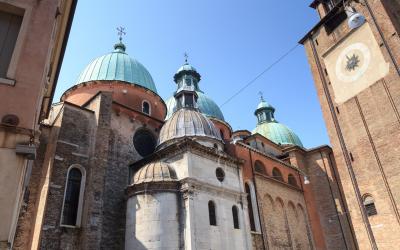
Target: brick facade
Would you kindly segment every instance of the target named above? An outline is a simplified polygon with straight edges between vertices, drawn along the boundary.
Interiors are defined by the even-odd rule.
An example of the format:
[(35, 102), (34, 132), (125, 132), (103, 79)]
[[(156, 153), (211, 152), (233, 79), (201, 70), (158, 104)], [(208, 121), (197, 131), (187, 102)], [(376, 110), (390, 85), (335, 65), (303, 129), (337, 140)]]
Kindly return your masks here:
[[(385, 61), (389, 64), (389, 72), (386, 76), (375, 82), (370, 82), (370, 86), (343, 103), (336, 103), (330, 76), (326, 74), (323, 56), (328, 50), (337, 44), (346, 40), (351, 33), (345, 20), (331, 34), (327, 33), (325, 22), (329, 17), (336, 18), (332, 13), (341, 11), (341, 4), (330, 13), (321, 15), (321, 21), (302, 41), (305, 47), (332, 145), (337, 166), (337, 170), (349, 209), (349, 216), (353, 225), (356, 238), (360, 249), (388, 249), (400, 244), (399, 190), (400, 176), (400, 169), (398, 165), (400, 158), (398, 153), (399, 145), (393, 142), (400, 140), (400, 89), (399, 80), (400, 41), (398, 33), (399, 22), (398, 15), (400, 9), (398, 1), (348, 1), (351, 6), (364, 15), (373, 32), (373, 37), (379, 45)], [(372, 196), (377, 211), (377, 215), (368, 216), (363, 204), (366, 195)], [(375, 69), (367, 69), (374, 73)]]

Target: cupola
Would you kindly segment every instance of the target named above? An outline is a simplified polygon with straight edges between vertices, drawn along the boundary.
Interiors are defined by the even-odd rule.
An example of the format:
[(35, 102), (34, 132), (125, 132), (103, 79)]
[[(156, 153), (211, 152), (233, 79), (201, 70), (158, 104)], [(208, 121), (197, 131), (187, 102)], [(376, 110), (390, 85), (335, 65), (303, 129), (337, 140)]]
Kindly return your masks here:
[[(200, 112), (197, 103), (198, 97), (195, 85), (193, 81), (188, 81), (184, 80), (180, 82), (180, 79), (189, 79), (185, 78), (177, 77), (178, 86), (178, 90), (174, 93), (175, 104), (175, 111), (163, 126), (161, 129), (159, 137), (159, 144), (158, 149), (177, 139), (182, 138), (189, 137), (202, 142), (206, 145), (214, 145), (213, 142), (223, 143), (219, 132), (216, 128), (212, 121)], [(193, 73), (191, 80), (195, 80), (196, 76)], [(186, 77), (186, 74), (182, 75)]]
[[(217, 104), (202, 91), (199, 87), (199, 83), (201, 79), (201, 76), (193, 66), (189, 64), (187, 59), (187, 55), (185, 55), (185, 61), (183, 65), (179, 68), (174, 76), (174, 81), (177, 85), (177, 92), (184, 85), (189, 86), (193, 86), (193, 90), (196, 92), (197, 98), (197, 107), (199, 111), (208, 117), (215, 118), (219, 120), (224, 121), (224, 117), (220, 109)], [(176, 101), (175, 96), (171, 96), (166, 102), (167, 108), (167, 115), (165, 119), (169, 119), (172, 115), (178, 108), (178, 104)]]
[(282, 145), (295, 145), (303, 147), (302, 143), (298, 136), (289, 128), (285, 125), (277, 121), (274, 116), (275, 108), (266, 102), (261, 95), (261, 99), (255, 111), (255, 116), (257, 117), (258, 121), (256, 128), (254, 129), (252, 133), (255, 134), (257, 133), (263, 136), (277, 144)]

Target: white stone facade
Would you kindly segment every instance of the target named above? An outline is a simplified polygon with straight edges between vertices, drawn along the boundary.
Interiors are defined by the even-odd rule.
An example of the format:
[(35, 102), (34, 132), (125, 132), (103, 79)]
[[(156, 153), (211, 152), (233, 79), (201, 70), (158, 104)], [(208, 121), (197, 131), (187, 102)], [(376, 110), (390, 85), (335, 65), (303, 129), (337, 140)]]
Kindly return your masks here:
[(145, 250), (146, 249), (157, 249), (174, 250), (179, 249), (180, 238), (179, 231), (178, 205), (176, 193), (162, 192), (163, 193), (147, 194), (146, 193), (131, 197), (128, 201), (127, 206), (126, 241), (125, 249)]
[[(207, 154), (202, 155), (190, 151), (186, 151), (162, 161), (175, 170), (179, 184), (175, 192), (171, 190), (164, 190), (158, 186), (154, 188), (155, 183), (149, 183), (148, 190), (143, 186), (136, 188), (133, 195), (128, 199), (127, 210), (126, 239), (126, 249), (202, 249), (206, 250), (213, 249), (225, 249), (234, 250), (251, 249), (251, 242), (249, 224), (247, 216), (247, 206), (242, 182), (241, 169), (238, 165), (221, 160), (217, 156), (220, 152), (215, 151), (215, 156), (211, 157)], [(210, 201), (214, 202), (216, 214), (216, 225), (210, 225), (208, 203)], [(233, 205), (237, 207), (238, 214), (239, 228), (235, 228), (232, 210)], [(219, 181), (216, 176), (216, 168), (224, 169), (225, 176), (224, 181)]]

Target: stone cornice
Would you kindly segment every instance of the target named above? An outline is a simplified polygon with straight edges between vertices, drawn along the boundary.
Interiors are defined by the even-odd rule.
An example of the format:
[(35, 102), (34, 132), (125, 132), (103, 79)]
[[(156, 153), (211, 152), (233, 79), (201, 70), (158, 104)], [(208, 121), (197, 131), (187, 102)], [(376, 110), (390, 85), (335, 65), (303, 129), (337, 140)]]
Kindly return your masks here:
[(201, 156), (207, 156), (211, 159), (221, 161), (228, 165), (242, 165), (243, 161), (237, 158), (232, 157), (223, 151), (218, 150), (213, 148), (207, 147), (189, 138), (184, 138), (176, 141), (176, 143), (169, 145), (162, 149), (155, 152), (149, 156), (131, 164), (130, 163), (130, 167), (136, 170), (145, 165), (151, 162), (168, 158), (187, 152), (195, 153)]
[(182, 193), (188, 193), (190, 197), (190, 195), (195, 195), (196, 191), (201, 191), (206, 192), (212, 194), (216, 194), (221, 195), (221, 194), (235, 198), (239, 200), (246, 198), (246, 194), (245, 192), (237, 191), (234, 190), (221, 187), (205, 182), (189, 177), (188, 177), (181, 180), (180, 179), (180, 184), (181, 188), (180, 189)]
[(117, 84), (123, 84), (127, 86), (128, 87), (136, 88), (140, 88), (148, 92), (153, 94), (153, 95), (158, 97), (161, 102), (165, 107), (166, 109), (166, 105), (163, 99), (156, 93), (151, 90), (144, 87), (140, 85), (135, 84), (119, 80), (93, 80), (95, 81), (90, 81), (77, 84), (71, 87), (65, 91), (62, 95), (60, 99), (63, 100), (64, 100), (66, 96), (67, 96), (73, 91), (79, 88), (80, 88), (92, 85), (101, 84), (110, 84), (110, 85), (114, 83)]
[(128, 197), (135, 195), (148, 193), (165, 192), (179, 192), (179, 187), (180, 185), (178, 181), (161, 181), (157, 182), (151, 182), (136, 184), (129, 185), (126, 189), (125, 192)]

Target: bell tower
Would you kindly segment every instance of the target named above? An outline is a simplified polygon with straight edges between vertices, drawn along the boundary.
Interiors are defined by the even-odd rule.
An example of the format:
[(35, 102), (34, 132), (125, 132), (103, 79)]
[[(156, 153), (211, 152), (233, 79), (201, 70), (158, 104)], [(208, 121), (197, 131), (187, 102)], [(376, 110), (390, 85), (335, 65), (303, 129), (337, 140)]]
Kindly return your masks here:
[(400, 168), (398, 163), (400, 159), (400, 145), (396, 142), (400, 141), (400, 67), (400, 41), (398, 32), (400, 7), (398, 1), (383, 0), (377, 1), (366, 0), (328, 1), (316, 0), (309, 6), (316, 9), (321, 19), (299, 42), (304, 45), (315, 83), (336, 161), (343, 189), (349, 210), (344, 212), (352, 222), (353, 228), (351, 235), (356, 238), (360, 249), (381, 249), (400, 244)]

